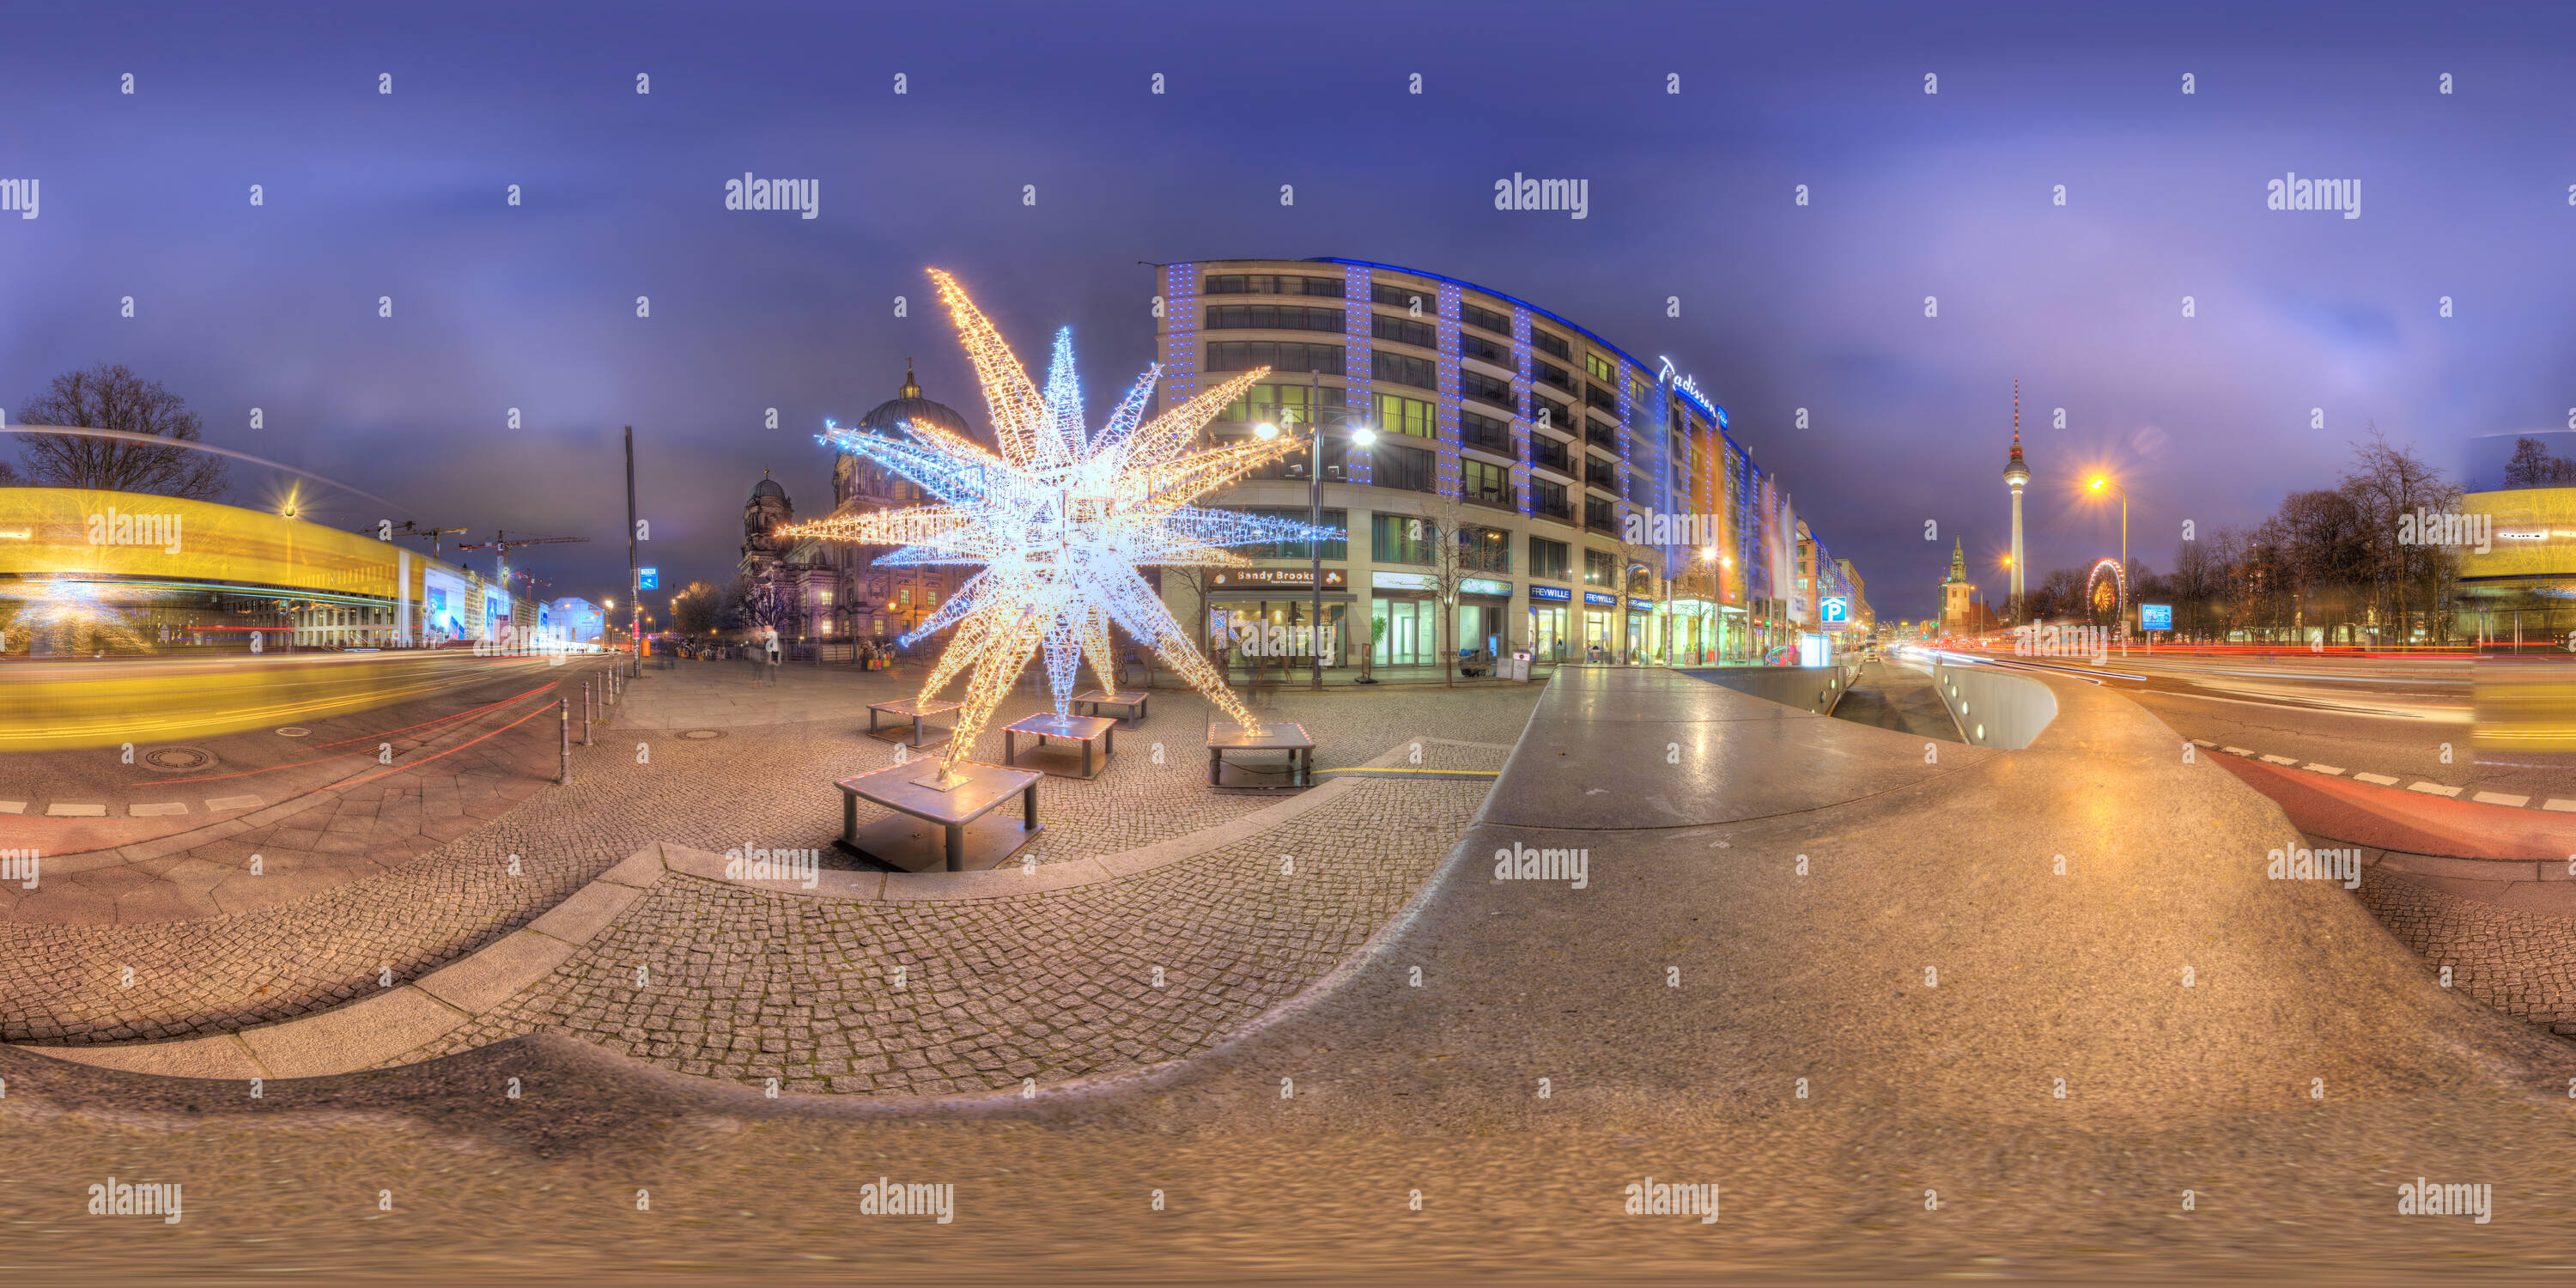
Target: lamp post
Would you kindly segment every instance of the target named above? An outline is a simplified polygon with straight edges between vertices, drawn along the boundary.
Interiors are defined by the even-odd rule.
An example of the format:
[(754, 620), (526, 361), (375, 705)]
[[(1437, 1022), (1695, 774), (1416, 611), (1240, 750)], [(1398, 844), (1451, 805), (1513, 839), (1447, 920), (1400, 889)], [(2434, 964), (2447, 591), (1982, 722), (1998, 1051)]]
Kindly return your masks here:
[[(1312, 615), (1310, 619), (1311, 690), (1322, 690), (1322, 606), (1321, 539), (1309, 538), (1312, 578)], [(1313, 414), (1316, 387), (1310, 380), (1307, 421), (1310, 451), (1310, 525), (1320, 528), (1321, 441), (1323, 430), (1322, 418)], [(1374, 443), (1375, 434), (1365, 423), (1351, 424), (1349, 441), (1363, 449)], [(1265, 440), (1276, 438), (1283, 432), (1281, 426), (1266, 421), (1255, 425), (1255, 435)], [(1279, 409), (1279, 420), (1293, 430), (1295, 411), (1284, 405)], [(1352, 423), (1345, 412), (1345, 424)]]
[(2121, 617), (2120, 624), (2122, 648), (2124, 657), (2128, 627), (2126, 619), (2127, 602), (2126, 598), (2127, 590), (2126, 581), (2128, 558), (2128, 512), (2129, 500), (2123, 486), (2105, 476), (2097, 475), (2090, 482), (2090, 490), (2098, 492), (2107, 486), (2118, 492), (2121, 504), (2121, 560), (2119, 570), (2120, 576), (2115, 579), (2115, 587), (2119, 592)]

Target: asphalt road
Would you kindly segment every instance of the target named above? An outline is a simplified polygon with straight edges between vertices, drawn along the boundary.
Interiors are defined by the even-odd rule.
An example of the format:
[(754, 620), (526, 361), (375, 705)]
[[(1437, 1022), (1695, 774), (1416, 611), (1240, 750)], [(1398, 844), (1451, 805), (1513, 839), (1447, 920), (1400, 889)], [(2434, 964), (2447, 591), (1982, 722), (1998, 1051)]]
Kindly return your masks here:
[[(2097, 667), (2091, 658), (2016, 658), (2008, 654), (1974, 654), (2102, 678), (2106, 686), (2148, 709), (2185, 738), (2399, 779), (2400, 787), (2420, 781), (2461, 788), (2463, 800), (2480, 790), (2529, 796), (2535, 800), (2576, 797), (2576, 763), (2551, 763), (2547, 757), (2477, 747), (2477, 664), (2464, 657), (2400, 659), (2341, 656), (2273, 657), (2198, 654), (2133, 647), (2125, 655), (2113, 651)], [(2562, 720), (2576, 720), (2576, 698), (2564, 700)]]
[(431, 652), (323, 653), (0, 665), (0, 703), (11, 712), (0, 733), (0, 797), (31, 802), (105, 802), (116, 817), (129, 800), (247, 791), (278, 800), (289, 782), (307, 787), (300, 766), (327, 773), (328, 763), (437, 733), (476, 709), (548, 686), (574, 668), (596, 669), (596, 660), (576, 653), (558, 668), (543, 656), (481, 657), (463, 649)]

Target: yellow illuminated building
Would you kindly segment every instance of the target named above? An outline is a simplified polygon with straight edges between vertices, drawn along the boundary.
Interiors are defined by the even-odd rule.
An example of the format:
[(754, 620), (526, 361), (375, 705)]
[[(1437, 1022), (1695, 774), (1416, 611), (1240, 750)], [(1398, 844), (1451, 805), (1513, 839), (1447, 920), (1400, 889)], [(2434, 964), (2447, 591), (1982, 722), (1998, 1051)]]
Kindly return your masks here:
[(498, 626), (513, 626), (522, 637), (537, 620), (479, 575), (377, 538), (227, 505), (143, 494), (58, 488), (0, 488), (0, 653), (123, 653), (265, 646), (405, 647), (499, 638)]

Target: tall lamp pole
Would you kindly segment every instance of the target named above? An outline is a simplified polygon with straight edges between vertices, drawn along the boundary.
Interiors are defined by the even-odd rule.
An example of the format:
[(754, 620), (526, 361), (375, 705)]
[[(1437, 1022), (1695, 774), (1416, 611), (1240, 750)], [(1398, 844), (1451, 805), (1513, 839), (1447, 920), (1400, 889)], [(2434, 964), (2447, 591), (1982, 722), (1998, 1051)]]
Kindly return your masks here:
[(637, 533), (636, 525), (632, 428), (629, 424), (624, 433), (628, 511), (627, 531), (630, 572), (629, 596), (630, 610), (630, 640), (639, 669), (642, 654), (640, 576), (636, 547)]
[[(1321, 691), (1323, 662), (1321, 540), (1309, 538), (1312, 600), (1310, 621), (1311, 689)], [(1321, 507), (1320, 503), (1322, 418), (1314, 413), (1318, 389), (1310, 374), (1307, 421), (1310, 444), (1310, 525), (1321, 528)], [(1363, 449), (1374, 443), (1374, 432), (1365, 423), (1351, 427), (1350, 441)], [(1265, 421), (1256, 425), (1255, 434), (1265, 440), (1277, 437), (1282, 431), (1280, 426)], [(1293, 428), (1296, 413), (1284, 405), (1279, 412), (1280, 422)], [(1344, 420), (1347, 425), (1350, 419), (1346, 411)]]
[(2119, 493), (2121, 505), (2121, 552), (2120, 575), (2114, 582), (2120, 593), (2120, 607), (2122, 615), (2120, 626), (2124, 656), (2128, 630), (2126, 615), (2128, 607), (2126, 578), (2128, 571), (2128, 515), (2129, 499), (2123, 486), (2105, 476), (2096, 476), (2090, 483), (2090, 489), (2097, 492), (2108, 486)]

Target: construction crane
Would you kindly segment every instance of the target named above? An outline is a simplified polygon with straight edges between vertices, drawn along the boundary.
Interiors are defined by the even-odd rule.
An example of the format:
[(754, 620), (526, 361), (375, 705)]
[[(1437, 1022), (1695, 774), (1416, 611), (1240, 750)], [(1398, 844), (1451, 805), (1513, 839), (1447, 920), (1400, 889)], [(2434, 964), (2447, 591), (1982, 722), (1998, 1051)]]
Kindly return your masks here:
[(393, 527), (390, 531), (417, 536), (425, 536), (432, 540), (434, 557), (439, 551), (440, 540), (444, 535), (465, 533), (467, 529), (461, 527), (451, 528), (421, 527), (416, 521), (407, 521)]
[(495, 530), (495, 541), (488, 543), (460, 543), (459, 550), (492, 549), (496, 551), (496, 580), (505, 586), (510, 575), (506, 562), (508, 549), (515, 547), (538, 545), (588, 542), (589, 538), (549, 536), (526, 536), (510, 539), (503, 530)]

